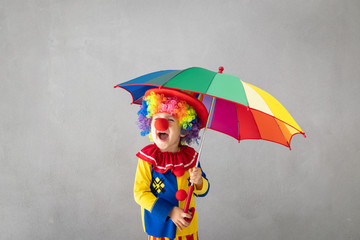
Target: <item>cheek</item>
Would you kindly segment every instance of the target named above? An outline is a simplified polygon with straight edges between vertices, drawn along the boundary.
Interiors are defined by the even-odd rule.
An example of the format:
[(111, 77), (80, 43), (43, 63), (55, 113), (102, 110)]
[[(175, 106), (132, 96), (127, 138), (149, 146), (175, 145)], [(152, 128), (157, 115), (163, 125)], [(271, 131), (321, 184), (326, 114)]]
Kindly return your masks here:
[(175, 126), (173, 128), (173, 133), (177, 136), (179, 136), (181, 133), (181, 129), (179, 125), (178, 124), (174, 124)]
[(154, 121), (151, 121), (150, 130), (151, 133), (155, 128), (154, 125)]
[(155, 134), (155, 128), (153, 122), (151, 122), (150, 130), (150, 134), (153, 134), (151, 135)]

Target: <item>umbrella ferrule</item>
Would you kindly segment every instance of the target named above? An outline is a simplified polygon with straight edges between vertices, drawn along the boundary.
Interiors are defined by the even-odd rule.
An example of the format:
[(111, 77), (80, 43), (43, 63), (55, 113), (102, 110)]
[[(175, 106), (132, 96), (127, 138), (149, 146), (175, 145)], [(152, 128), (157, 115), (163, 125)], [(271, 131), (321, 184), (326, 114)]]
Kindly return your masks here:
[(218, 73), (223, 73), (224, 67), (222, 66), (220, 66), (218, 70), (219, 70)]

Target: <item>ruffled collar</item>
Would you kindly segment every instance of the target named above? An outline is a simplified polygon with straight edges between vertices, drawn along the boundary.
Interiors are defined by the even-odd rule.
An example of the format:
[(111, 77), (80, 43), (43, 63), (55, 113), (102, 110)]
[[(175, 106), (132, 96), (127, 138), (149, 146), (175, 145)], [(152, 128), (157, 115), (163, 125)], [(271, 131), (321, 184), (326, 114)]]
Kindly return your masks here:
[(136, 154), (136, 156), (143, 160), (152, 164), (153, 170), (162, 173), (164, 173), (169, 170), (174, 173), (182, 172), (191, 168), (195, 167), (198, 154), (193, 148), (186, 146), (182, 146), (179, 152), (161, 152), (159, 148), (154, 144), (150, 144), (142, 149), (141, 151)]

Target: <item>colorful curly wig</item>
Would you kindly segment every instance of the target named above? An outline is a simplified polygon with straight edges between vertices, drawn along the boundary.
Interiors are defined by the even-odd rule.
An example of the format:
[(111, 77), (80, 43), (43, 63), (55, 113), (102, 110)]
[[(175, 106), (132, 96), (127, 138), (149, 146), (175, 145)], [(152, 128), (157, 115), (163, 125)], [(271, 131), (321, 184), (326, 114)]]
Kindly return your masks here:
[(181, 145), (191, 144), (194, 139), (197, 144), (199, 137), (199, 133), (201, 126), (200, 121), (193, 107), (188, 105), (185, 101), (181, 100), (176, 97), (165, 96), (164, 94), (156, 94), (152, 92), (152, 93), (143, 99), (142, 105), (138, 113), (138, 119), (137, 124), (141, 131), (142, 136), (149, 134), (150, 139), (152, 139), (150, 132), (152, 118), (155, 114), (164, 112), (168, 113), (173, 116), (177, 119), (181, 128), (181, 134), (184, 134), (186, 136), (181, 138)]

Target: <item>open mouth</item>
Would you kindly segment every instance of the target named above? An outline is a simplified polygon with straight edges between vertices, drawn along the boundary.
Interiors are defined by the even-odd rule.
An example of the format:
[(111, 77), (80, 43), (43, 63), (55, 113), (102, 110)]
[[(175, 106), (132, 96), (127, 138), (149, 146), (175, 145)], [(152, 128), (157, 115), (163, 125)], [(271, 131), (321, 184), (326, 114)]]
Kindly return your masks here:
[(169, 136), (167, 133), (163, 132), (158, 132), (157, 134), (159, 139), (163, 141), (165, 141)]

